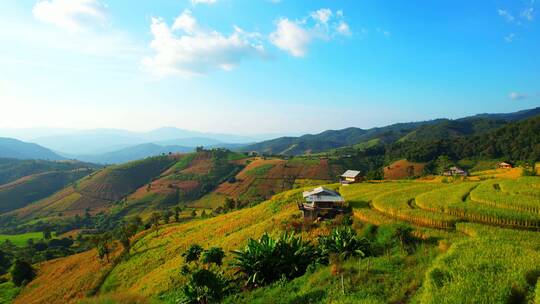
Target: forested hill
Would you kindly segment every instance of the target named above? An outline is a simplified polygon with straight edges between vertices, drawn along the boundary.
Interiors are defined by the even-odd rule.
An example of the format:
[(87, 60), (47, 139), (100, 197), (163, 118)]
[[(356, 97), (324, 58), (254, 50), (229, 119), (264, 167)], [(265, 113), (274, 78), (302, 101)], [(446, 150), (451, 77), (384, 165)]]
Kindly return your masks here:
[(441, 155), (445, 155), (456, 160), (468, 158), (502, 159), (513, 160), (536, 161), (540, 160), (540, 115), (521, 121), (510, 123), (498, 129), (481, 135), (456, 137), (436, 140), (427, 140), (416, 142), (402, 142), (393, 144), (386, 147), (386, 156), (390, 159), (405, 158), (415, 161), (431, 161)]
[(540, 114), (540, 107), (534, 109), (505, 114), (481, 114), (456, 120), (440, 119), (428, 121), (396, 124), (385, 127), (369, 129), (349, 128), (341, 130), (331, 130), (313, 135), (305, 135), (298, 137), (284, 137), (262, 142), (244, 147), (243, 151), (254, 151), (271, 154), (293, 155), (310, 154), (324, 152), (341, 147), (352, 146), (359, 148), (364, 148), (379, 144), (390, 144), (396, 142), (438, 140), (468, 136), (482, 135), (498, 129), (512, 122), (529, 118)]

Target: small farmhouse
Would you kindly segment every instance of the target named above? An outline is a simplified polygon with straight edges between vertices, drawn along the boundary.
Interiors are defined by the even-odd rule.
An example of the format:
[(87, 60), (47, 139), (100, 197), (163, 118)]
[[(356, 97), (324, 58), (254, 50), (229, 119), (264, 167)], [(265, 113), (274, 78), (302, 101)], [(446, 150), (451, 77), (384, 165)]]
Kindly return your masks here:
[(509, 169), (513, 168), (513, 165), (509, 163), (505, 162), (501, 162), (497, 164), (497, 167), (501, 169)]
[(452, 167), (451, 167), (447, 170), (444, 171), (442, 175), (445, 176), (467, 176), (468, 174), (466, 171), (458, 167), (454, 166)]
[(344, 198), (338, 193), (332, 190), (323, 187), (319, 187), (309, 191), (305, 191), (303, 194), (304, 202), (299, 202), (298, 206), (301, 211), (303, 211), (304, 219), (308, 220), (329, 219), (334, 217), (339, 214), (343, 214), (347, 212)]
[(362, 180), (361, 172), (360, 171), (352, 170), (348, 170), (340, 176), (340, 178), (341, 184), (346, 185), (347, 185), (359, 182)]

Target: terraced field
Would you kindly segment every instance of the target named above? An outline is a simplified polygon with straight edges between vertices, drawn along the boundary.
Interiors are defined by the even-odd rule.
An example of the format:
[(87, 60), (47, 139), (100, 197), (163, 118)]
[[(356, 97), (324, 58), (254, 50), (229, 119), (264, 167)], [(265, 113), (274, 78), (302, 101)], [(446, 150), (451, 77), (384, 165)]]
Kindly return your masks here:
[(21, 219), (29, 219), (40, 216), (51, 217), (73, 216), (77, 214), (81, 215), (88, 211), (92, 213), (106, 210), (112, 206), (114, 202), (120, 200), (140, 187), (150, 182), (154, 177), (159, 175), (177, 161), (175, 156), (163, 156), (159, 157), (154, 157), (121, 165), (109, 167), (89, 175), (84, 178), (46, 198), (19, 209), (12, 211), (7, 215), (13, 215)]
[(227, 181), (218, 186), (216, 190), (199, 200), (189, 205), (197, 207), (212, 207), (216, 208), (222, 204), (226, 196), (247, 204), (259, 202), (266, 200), (276, 194), (296, 188), (330, 183), (336, 181), (337, 176), (342, 173), (343, 169), (339, 166), (330, 164), (327, 160), (294, 158), (289, 160), (268, 158), (252, 158), (244, 169), (237, 174), (233, 180)]
[(368, 220), (377, 217), (377, 222), (383, 222), (381, 216), (406, 221), (419, 226), (439, 228), (453, 228), (457, 222), (467, 221), (513, 228), (540, 230), (540, 179), (536, 177), (524, 177), (516, 180), (489, 180), (481, 182), (457, 182), (450, 184), (414, 181), (408, 182), (372, 184), (359, 184), (341, 188), (342, 194), (356, 207), (354, 213), (356, 217)]
[[(369, 261), (361, 260), (350, 262), (351, 276), (359, 276), (358, 285), (374, 275), (383, 281), (390, 279), (389, 274), (416, 268), (404, 282), (408, 282), (396, 300), (424, 304), (441, 303), (531, 303), (535, 295), (539, 298), (540, 258), (540, 232), (526, 230), (537, 230), (540, 216), (534, 208), (540, 194), (540, 177), (525, 177), (517, 179), (498, 179), (444, 183), (439, 180), (376, 182), (342, 186), (331, 184), (326, 186), (338, 189), (353, 209), (355, 220), (382, 226), (395, 223), (412, 223), (414, 236), (427, 241), (412, 257), (403, 252), (391, 253)], [(99, 296), (123, 295), (134, 298), (141, 297), (160, 303), (175, 303), (180, 292), (176, 287), (183, 283), (184, 278), (177, 273), (184, 263), (181, 254), (190, 244), (197, 243), (205, 247), (218, 246), (229, 252), (243, 246), (248, 238), (258, 237), (265, 232), (278, 233), (286, 229), (284, 224), (298, 217), (299, 213), (296, 203), (304, 189), (300, 188), (278, 194), (259, 205), (205, 219), (199, 219), (162, 226), (157, 232), (145, 231), (135, 237), (129, 257), (121, 260), (115, 265), (100, 265), (90, 261), (96, 252), (85, 253), (41, 264), (38, 278), (23, 290), (16, 303), (41, 302), (47, 288), (50, 295), (47, 300), (73, 302), (95, 290)], [(300, 283), (316, 281), (338, 289), (329, 293), (341, 298), (340, 283), (331, 276), (330, 268), (321, 268), (311, 277), (309, 273), (295, 282), (285, 283), (284, 289), (301, 284), (305, 294), (315, 291), (311, 284)], [(246, 168), (238, 177), (244, 178), (271, 172), (275, 166), (261, 161)], [(314, 240), (318, 234), (327, 232), (327, 225), (323, 224), (308, 232), (303, 232), (306, 238)], [(57, 277), (57, 273), (70, 282), (68, 288), (61, 284), (46, 284), (47, 280)], [(78, 268), (73, 265), (86, 261), (93, 267)], [(360, 303), (364, 296), (360, 288), (355, 295)], [(276, 292), (277, 285), (257, 292)], [(312, 303), (323, 303), (331, 298), (322, 298)], [(383, 296), (373, 303), (384, 303)], [(401, 281), (397, 280), (393, 284), (399, 287)], [(392, 265), (391, 270), (382, 265)]]

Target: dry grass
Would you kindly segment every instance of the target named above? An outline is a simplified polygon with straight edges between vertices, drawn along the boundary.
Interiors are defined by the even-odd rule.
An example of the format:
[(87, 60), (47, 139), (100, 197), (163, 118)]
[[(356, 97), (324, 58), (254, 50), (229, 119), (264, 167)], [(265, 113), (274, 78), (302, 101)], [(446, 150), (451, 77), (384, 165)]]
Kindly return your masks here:
[(399, 160), (384, 168), (384, 178), (386, 179), (393, 180), (404, 179), (416, 176), (420, 176), (424, 170), (425, 164), (419, 163), (410, 162), (406, 160)]

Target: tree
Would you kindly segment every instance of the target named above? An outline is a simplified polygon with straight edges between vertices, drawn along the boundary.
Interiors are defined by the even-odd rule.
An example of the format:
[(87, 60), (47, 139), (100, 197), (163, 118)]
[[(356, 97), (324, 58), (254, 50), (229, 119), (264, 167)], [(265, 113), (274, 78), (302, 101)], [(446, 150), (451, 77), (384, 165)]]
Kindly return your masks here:
[(172, 216), (172, 212), (169, 210), (164, 210), (161, 215), (161, 217), (164, 223), (167, 224), (168, 224), (171, 216)]
[(212, 247), (203, 252), (202, 258), (202, 262), (206, 264), (216, 264), (217, 266), (221, 266), (222, 264), (223, 259), (225, 256), (225, 254), (221, 247)]
[(200, 245), (196, 244), (192, 244), (188, 249), (187, 251), (182, 254), (186, 263), (194, 262), (198, 261), (203, 251), (203, 249)]
[(129, 222), (131, 223), (123, 223), (120, 227), (115, 230), (115, 236), (122, 245), (124, 249), (124, 253), (125, 252), (129, 253), (131, 242), (130, 244), (130, 239), (134, 236), (138, 229), (137, 223), (133, 222)]
[(50, 240), (52, 238), (52, 234), (51, 229), (49, 226), (46, 226), (43, 231), (43, 238), (46, 240)]
[(35, 270), (30, 263), (22, 260), (16, 260), (13, 264), (10, 271), (12, 282), (17, 286), (21, 286), (33, 280), (36, 275), (36, 271)]
[(191, 217), (196, 217), (197, 215), (196, 211), (194, 210), (192, 210), (191, 215)]
[(176, 206), (174, 210), (174, 216), (175, 222), (179, 222), (180, 220), (180, 214), (181, 210), (180, 207)]
[(158, 212), (153, 212), (150, 217), (149, 220), (149, 222), (152, 228), (156, 233), (156, 235), (158, 230), (159, 224), (159, 223), (161, 216)]
[(110, 234), (106, 233), (93, 237), (93, 243), (95, 243), (98, 255), (98, 256), (102, 261), (105, 257), (108, 264), (109, 261), (110, 247)]
[(0, 275), (3, 274), (5, 274), (8, 270), (11, 264), (11, 259), (4, 251), (0, 250)]
[(218, 303), (222, 301), (224, 297), (228, 294), (229, 288), (229, 282), (222, 273), (218, 273), (207, 269), (197, 269), (191, 276), (187, 284), (182, 289), (185, 298), (180, 303), (191, 304), (197, 304)]

